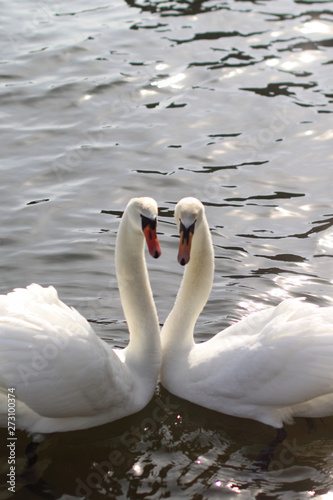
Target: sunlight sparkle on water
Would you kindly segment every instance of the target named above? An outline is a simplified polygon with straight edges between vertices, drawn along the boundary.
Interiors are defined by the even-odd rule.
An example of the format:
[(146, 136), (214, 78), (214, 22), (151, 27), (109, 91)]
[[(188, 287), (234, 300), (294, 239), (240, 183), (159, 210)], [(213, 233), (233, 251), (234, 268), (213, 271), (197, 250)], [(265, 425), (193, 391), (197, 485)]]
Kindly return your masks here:
[(293, 216), (294, 214), (293, 212), (282, 207), (275, 207), (275, 211), (280, 212), (278, 213), (282, 215), (283, 216)]
[(142, 468), (140, 464), (137, 464), (133, 465), (133, 470), (137, 475), (141, 475), (142, 471)]
[[(274, 282), (285, 292), (287, 292), (296, 288), (305, 289), (310, 285), (307, 284), (312, 282), (311, 281), (309, 277), (300, 275), (292, 275), (288, 276), (278, 276), (273, 279)], [(283, 297), (283, 293), (280, 294), (281, 298)]]
[(311, 53), (304, 53), (300, 55), (300, 61), (303, 63), (311, 63), (316, 59), (316, 55)]
[(286, 61), (285, 63), (281, 64), (281, 67), (286, 71), (290, 71), (299, 66), (298, 62), (294, 61)]
[(238, 75), (243, 73), (244, 71), (240, 68), (235, 69), (237, 70), (232, 70), (221, 77), (219, 78), (221, 79), (234, 78), (232, 77), (238, 76)]
[(155, 68), (157, 71), (161, 71), (166, 69), (168, 66), (168, 65), (164, 63), (160, 63), (158, 64), (157, 64)]
[(226, 487), (230, 489), (235, 492), (239, 493), (241, 492), (240, 488), (233, 484), (233, 483), (230, 482), (226, 484)]
[(329, 234), (325, 234), (322, 238), (319, 239), (318, 244), (319, 247), (323, 247), (323, 251), (325, 251), (325, 249), (332, 250), (333, 248), (333, 233), (327, 233)]
[(245, 309), (246, 310), (248, 314), (255, 312), (256, 312), (263, 309), (263, 307), (267, 307), (261, 303), (259, 303), (252, 301), (240, 301), (238, 305), (243, 309)]
[(304, 23), (301, 27), (297, 29), (301, 32), (307, 34), (314, 33), (318, 33), (329, 34), (331, 31), (330, 27), (322, 22), (318, 21), (312, 21)]
[(140, 92), (141, 96), (145, 97), (149, 96), (156, 95), (156, 91), (155, 90), (145, 89), (141, 89)]
[[(288, 293), (282, 288), (277, 287), (272, 289), (268, 292), (271, 297), (277, 298), (281, 300), (288, 298)], [(275, 281), (274, 279), (273, 281)]]
[(80, 102), (88, 101), (88, 100), (92, 99), (92, 95), (90, 94), (86, 94), (80, 98), (79, 101)]
[(152, 82), (151, 84), (152, 86), (156, 86), (159, 88), (171, 87), (174, 88), (180, 88), (179, 84), (178, 86), (177, 84), (185, 78), (185, 74), (181, 73), (178, 74), (161, 80), (157, 82)]
[(273, 67), (279, 64), (279, 59), (277, 58), (271, 58), (273, 59), (269, 59), (266, 61), (266, 65), (269, 66)]
[(319, 59), (319, 55), (314, 51), (306, 51), (306, 52), (290, 54), (289, 58), (284, 60), (277, 58), (268, 59), (265, 64), (270, 67), (274, 67), (278, 66), (280, 68), (285, 71), (292, 71), (296, 69), (299, 69), (305, 65), (303, 64), (310, 64)]

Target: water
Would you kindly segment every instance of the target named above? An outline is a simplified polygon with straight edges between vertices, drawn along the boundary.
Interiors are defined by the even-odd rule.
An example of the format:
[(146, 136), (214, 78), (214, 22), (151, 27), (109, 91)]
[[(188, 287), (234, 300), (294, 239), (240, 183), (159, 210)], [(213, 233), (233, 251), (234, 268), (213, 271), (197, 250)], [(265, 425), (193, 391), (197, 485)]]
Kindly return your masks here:
[[(171, 308), (183, 273), (176, 261), (176, 228), (172, 217), (175, 203), (183, 196), (193, 195), (204, 201), (217, 255), (213, 292), (196, 328), (197, 341), (204, 340), (248, 313), (275, 304), (285, 297), (306, 296), (310, 301), (324, 306), (332, 303), (333, 212), (332, 205), (332, 27), (331, 2), (319, 1), (152, 1), (76, 2), (19, 0), (1, 4), (1, 180), (0, 192), (1, 294), (30, 283), (53, 284), (65, 302), (79, 309), (92, 323), (98, 335), (113, 345), (125, 347), (128, 338), (117, 290), (113, 254), (120, 214), (131, 196), (152, 195), (160, 205), (159, 234), (163, 255), (157, 262), (149, 260), (150, 277), (162, 324)], [(158, 388), (152, 403), (139, 414), (99, 428), (52, 436), (41, 444), (35, 478), (18, 478), (15, 498), (194, 498), (273, 498), (286, 499), (331, 498), (333, 494), (333, 460), (332, 419), (317, 422), (311, 431), (301, 418), (288, 431), (288, 439), (277, 450), (268, 472), (260, 474), (250, 468), (260, 450), (275, 436), (273, 430), (261, 424), (209, 412), (178, 399)], [(23, 472), (28, 435), (18, 434), (17, 467)], [(1, 499), (13, 497), (3, 482)], [(7, 474), (6, 452), (1, 460), (1, 473)], [(2, 443), (8, 434), (1, 430)]]

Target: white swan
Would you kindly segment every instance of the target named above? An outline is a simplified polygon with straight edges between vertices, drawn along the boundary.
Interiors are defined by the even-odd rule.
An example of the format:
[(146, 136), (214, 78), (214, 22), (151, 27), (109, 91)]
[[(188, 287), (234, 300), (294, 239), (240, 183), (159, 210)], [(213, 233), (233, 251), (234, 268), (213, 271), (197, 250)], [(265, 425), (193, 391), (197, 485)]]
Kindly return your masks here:
[(183, 265), (187, 264), (181, 286), (173, 308), (162, 329), (162, 364), (160, 376), (162, 385), (173, 394), (200, 405), (226, 414), (253, 419), (277, 428), (282, 428), (283, 423), (292, 423), (294, 417), (321, 417), (333, 415), (333, 307), (320, 307), (295, 299), (287, 299), (277, 306), (255, 313), (222, 331), (206, 342), (199, 344), (194, 343), (193, 332), (196, 321), (209, 296), (212, 285), (214, 270), (214, 252), (203, 205), (196, 198), (184, 198), (176, 205), (175, 216), (180, 232), (179, 262)]
[(96, 335), (87, 321), (74, 309), (67, 306), (58, 299), (56, 290), (52, 287), (46, 288), (33, 284), (24, 289), (17, 289), (7, 295), (0, 295), (0, 424), (7, 427), (8, 406), (7, 397), (14, 395), (16, 403), (16, 427), (35, 433), (46, 433), (87, 428), (109, 422), (139, 411), (150, 401), (156, 385), (161, 361), (160, 329), (144, 257), (144, 235), (147, 241), (149, 252), (156, 259), (161, 253), (156, 233), (157, 204), (152, 198), (134, 198), (128, 204), (122, 218), (117, 237), (115, 255), (118, 284), (124, 313), (127, 320), (130, 337), (129, 345), (123, 350), (113, 349)]

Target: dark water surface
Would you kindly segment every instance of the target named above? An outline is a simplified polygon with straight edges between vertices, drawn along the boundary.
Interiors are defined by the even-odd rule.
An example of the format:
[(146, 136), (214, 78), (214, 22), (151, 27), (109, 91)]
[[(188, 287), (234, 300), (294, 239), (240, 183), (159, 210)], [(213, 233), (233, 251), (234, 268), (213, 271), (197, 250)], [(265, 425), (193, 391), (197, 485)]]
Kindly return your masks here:
[[(73, 306), (91, 321), (97, 333), (112, 345), (125, 347), (128, 337), (115, 280), (114, 248), (119, 218), (129, 198), (139, 195), (152, 195), (160, 205), (159, 235), (163, 256), (157, 261), (148, 260), (150, 276), (162, 324), (171, 308), (183, 271), (176, 262), (177, 244), (173, 207), (182, 196), (194, 195), (205, 203), (216, 255), (215, 283), (209, 302), (198, 322), (196, 340), (205, 340), (248, 313), (277, 303), (287, 297), (306, 296), (310, 301), (324, 306), (332, 303), (333, 250), (332, 161), (333, 154), (332, 1), (268, 0), (259, 1), (117, 0), (112, 2), (15, 0), (0, 3), (1, 25), (0, 79), (1, 119), (0, 248), (1, 294), (30, 283), (53, 284), (65, 302)], [(274, 431), (264, 425), (203, 410), (158, 389), (152, 403), (139, 414), (99, 428), (51, 436), (41, 444), (34, 478), (17, 478), (16, 494), (9, 493), (4, 479), (0, 499), (130, 498), (135, 499), (184, 498), (333, 499), (333, 419), (319, 420), (312, 429), (301, 419), (288, 429), (288, 438), (277, 450), (268, 472), (258, 473), (251, 466), (260, 450), (274, 438)], [(18, 433), (17, 471), (24, 471), (27, 434)], [(6, 446), (1, 449), (1, 473), (8, 473)], [(1, 429), (0, 437), (5, 444), (8, 431)]]

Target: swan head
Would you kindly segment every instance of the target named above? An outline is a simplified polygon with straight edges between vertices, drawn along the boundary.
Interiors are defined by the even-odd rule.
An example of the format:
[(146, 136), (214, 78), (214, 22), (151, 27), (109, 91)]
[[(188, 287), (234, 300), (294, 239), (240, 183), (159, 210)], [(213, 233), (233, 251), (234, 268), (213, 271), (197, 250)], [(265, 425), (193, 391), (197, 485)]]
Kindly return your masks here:
[(175, 210), (175, 216), (180, 236), (180, 240), (178, 256), (178, 261), (182, 266), (188, 263), (190, 259), (190, 255), (192, 239), (197, 228), (201, 223), (204, 215), (204, 206), (199, 200), (193, 197), (187, 197), (180, 200), (177, 204)]
[(161, 251), (156, 230), (157, 226), (158, 206), (155, 200), (149, 197), (142, 197), (140, 198), (135, 198), (131, 199), (127, 206), (126, 211), (129, 218), (136, 230), (143, 232), (146, 240), (149, 252), (152, 257), (157, 258), (161, 255)]

